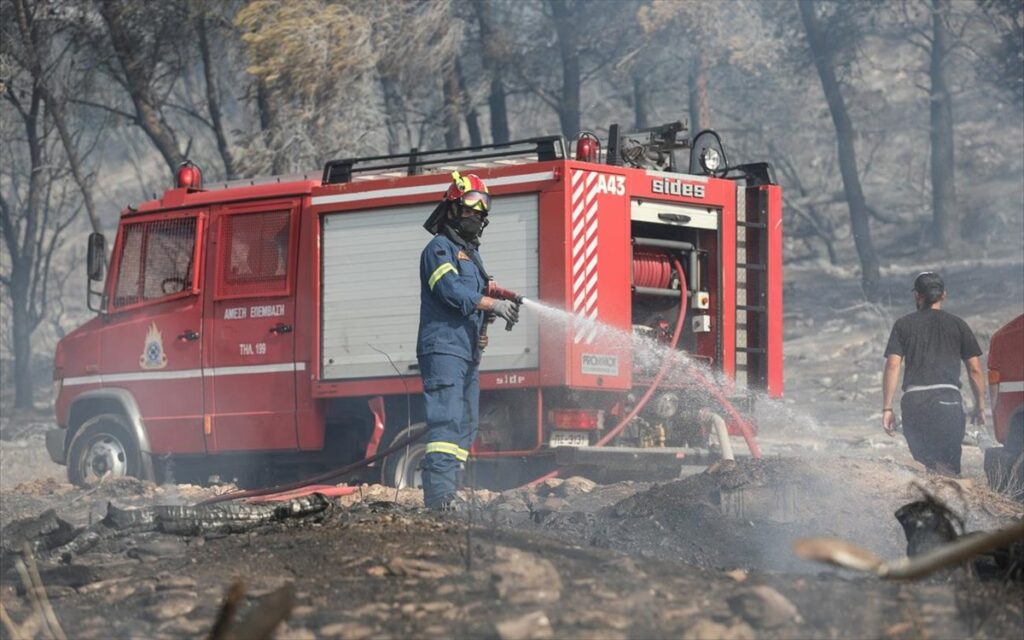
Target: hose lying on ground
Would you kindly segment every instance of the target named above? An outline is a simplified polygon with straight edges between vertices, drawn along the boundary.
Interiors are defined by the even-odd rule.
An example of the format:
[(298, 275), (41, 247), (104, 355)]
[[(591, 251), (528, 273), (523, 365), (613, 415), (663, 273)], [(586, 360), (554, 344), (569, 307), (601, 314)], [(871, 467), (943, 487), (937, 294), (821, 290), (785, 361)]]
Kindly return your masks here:
[(313, 484), (327, 483), (341, 478), (353, 472), (380, 460), (400, 449), (419, 440), (426, 432), (426, 426), (419, 426), (411, 429), (405, 437), (400, 437), (383, 450), (372, 456), (358, 461), (341, 468), (333, 470), (302, 480), (286, 484), (260, 489), (244, 490), (230, 492), (201, 501), (199, 505), (213, 504), (225, 501), (294, 491)]
[(709, 420), (718, 438), (721, 450), (722, 459), (733, 461), (735, 460), (729, 436), (727, 425), (722, 417), (706, 408), (701, 410), (700, 414), (702, 418)]

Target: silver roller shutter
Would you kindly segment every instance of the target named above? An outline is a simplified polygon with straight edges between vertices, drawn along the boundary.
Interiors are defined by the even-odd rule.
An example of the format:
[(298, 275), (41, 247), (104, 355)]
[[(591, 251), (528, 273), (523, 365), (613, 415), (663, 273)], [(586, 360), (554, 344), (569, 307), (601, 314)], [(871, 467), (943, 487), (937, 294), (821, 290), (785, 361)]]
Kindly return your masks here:
[[(322, 237), (322, 315), (321, 376), (324, 380), (395, 376), (395, 371), (384, 354), (388, 355), (402, 374), (415, 374), (416, 344), (419, 315), (419, 255), (430, 238), (421, 226), (433, 206), (420, 204), (324, 215)], [(489, 273), (503, 286), (531, 298), (538, 295), (538, 199), (536, 194), (495, 197), (489, 225), (484, 233), (481, 253)], [(538, 328), (536, 315), (525, 312), (512, 332), (506, 332), (500, 320), (489, 328), (490, 343), (481, 366), (482, 370), (529, 369), (538, 366)]]

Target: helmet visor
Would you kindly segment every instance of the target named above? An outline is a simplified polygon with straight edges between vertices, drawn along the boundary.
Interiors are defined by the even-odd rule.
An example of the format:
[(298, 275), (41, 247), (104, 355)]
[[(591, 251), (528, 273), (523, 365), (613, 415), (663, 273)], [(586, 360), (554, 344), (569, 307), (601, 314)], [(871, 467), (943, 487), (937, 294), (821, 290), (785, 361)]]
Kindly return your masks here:
[(484, 213), (488, 213), (490, 209), (491, 201), (489, 194), (478, 191), (469, 191), (462, 196), (461, 201), (461, 205), (467, 208)]

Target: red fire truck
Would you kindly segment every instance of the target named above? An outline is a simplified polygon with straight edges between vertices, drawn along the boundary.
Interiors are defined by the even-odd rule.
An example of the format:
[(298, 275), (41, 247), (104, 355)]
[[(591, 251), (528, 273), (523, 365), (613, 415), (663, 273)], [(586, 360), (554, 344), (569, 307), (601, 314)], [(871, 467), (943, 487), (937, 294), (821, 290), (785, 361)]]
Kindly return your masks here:
[(988, 378), (993, 418), (993, 431), (997, 441), (1004, 446), (988, 448), (985, 452), (984, 465), (991, 487), (1009, 492), (1019, 498), (1024, 498), (1024, 315), (1020, 315), (995, 332), (991, 338), (988, 359)]
[[(503, 287), (576, 315), (572, 322), (553, 322), (525, 308), (514, 331), (493, 328), (481, 366), (481, 428), (472, 452), (475, 462), (513, 460), (596, 470), (629, 464), (646, 469), (673, 464), (707, 444), (706, 409), (727, 417), (730, 430), (748, 429), (729, 399), (754, 391), (776, 397), (782, 393), (782, 195), (766, 163), (729, 166), (717, 133), (705, 130), (690, 142), (679, 123), (623, 134), (613, 125), (605, 152), (591, 134), (582, 136), (573, 155), (559, 136), (475, 147), (331, 161), (320, 175), (203, 185), (197, 166), (183, 165), (176, 184), (159, 198), (123, 210), (108, 266), (103, 236), (90, 237), (89, 257), (90, 305), (99, 314), (59, 342), (54, 363), (57, 425), (47, 438), (48, 451), (75, 483), (88, 484), (107, 474), (163, 479), (263, 478), (268, 470), (300, 475), (364, 459), (424, 419), (416, 358), (420, 252), (429, 238), (421, 226), (457, 170), (479, 174), (490, 187), (494, 207), (481, 249), (489, 271)], [(664, 342), (728, 381), (725, 389), (709, 387), (706, 376), (657, 378), (666, 357), (635, 357), (629, 345), (596, 331), (594, 321)], [(413, 442), (368, 471), (392, 485), (414, 485), (423, 446)]]

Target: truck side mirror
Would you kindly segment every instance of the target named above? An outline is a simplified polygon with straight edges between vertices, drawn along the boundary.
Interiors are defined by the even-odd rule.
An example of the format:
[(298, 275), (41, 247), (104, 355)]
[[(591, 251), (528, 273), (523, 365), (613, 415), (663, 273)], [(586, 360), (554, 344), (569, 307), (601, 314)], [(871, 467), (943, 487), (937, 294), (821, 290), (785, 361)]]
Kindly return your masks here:
[(88, 277), (90, 281), (103, 281), (106, 263), (105, 237), (102, 233), (94, 232), (90, 234), (88, 241), (87, 266)]

